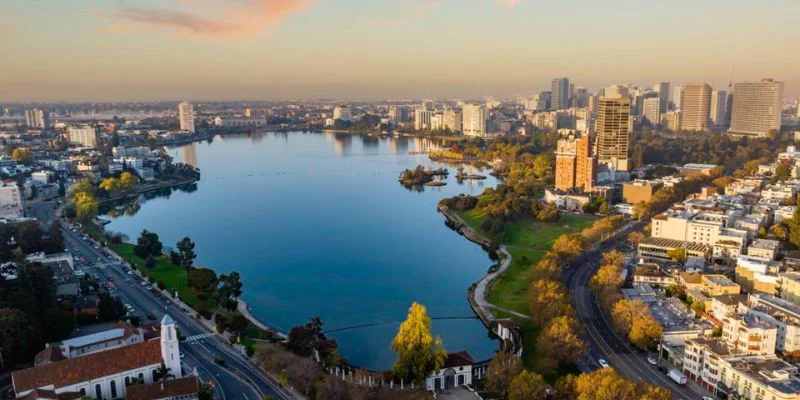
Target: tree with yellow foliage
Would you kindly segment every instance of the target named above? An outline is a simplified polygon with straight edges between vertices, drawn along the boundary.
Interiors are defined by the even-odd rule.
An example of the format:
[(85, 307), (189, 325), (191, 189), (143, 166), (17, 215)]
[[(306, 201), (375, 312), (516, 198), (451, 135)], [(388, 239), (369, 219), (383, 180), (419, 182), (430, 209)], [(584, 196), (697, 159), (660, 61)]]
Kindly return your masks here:
[(522, 362), (519, 358), (512, 354), (500, 351), (490, 362), (486, 372), (486, 385), (487, 389), (501, 393), (505, 393), (508, 389), (512, 380), (523, 370)]
[(582, 374), (573, 380), (565, 381), (561, 384), (557, 383), (557, 388), (573, 383), (573, 388), (564, 388), (567, 392), (571, 389), (569, 398), (579, 400), (670, 400), (672, 396), (670, 392), (662, 388), (641, 382), (634, 382), (621, 377), (613, 368), (602, 368), (589, 373)]
[(15, 148), (12, 153), (12, 159), (22, 163), (26, 163), (32, 161), (32, 156), (30, 150), (27, 148)]
[(612, 308), (611, 314), (612, 322), (619, 331), (625, 333), (631, 342), (638, 347), (645, 349), (652, 349), (657, 345), (662, 333), (662, 326), (655, 320), (646, 304), (637, 300), (633, 301), (624, 299), (617, 302)]
[(583, 340), (579, 322), (572, 316), (562, 315), (553, 319), (544, 327), (537, 340), (536, 345), (537, 352), (543, 356), (556, 363), (572, 363), (587, 352), (587, 347)]
[(74, 204), (77, 218), (84, 221), (90, 220), (96, 216), (98, 212), (98, 203), (90, 193), (80, 192), (73, 197), (72, 202)]
[(138, 178), (133, 174), (127, 171), (121, 174), (119, 179), (120, 185), (123, 190), (127, 190), (135, 186), (138, 182)]
[(523, 371), (512, 380), (509, 386), (508, 395), (508, 400), (534, 400), (545, 399), (548, 397), (547, 392), (547, 385), (541, 375), (527, 371)]
[(392, 349), (397, 353), (397, 360), (394, 365), (393, 370), (396, 378), (415, 383), (422, 384), (429, 373), (440, 369), (444, 364), (447, 354), (439, 337), (433, 337), (430, 332), (431, 320), (424, 306), (414, 302), (411, 306), (406, 320), (400, 326), (398, 332), (391, 344)]
[(102, 189), (110, 193), (115, 193), (121, 189), (120, 180), (114, 177), (110, 177), (103, 180), (98, 186)]
[(529, 288), (528, 295), (528, 301), (533, 320), (540, 326), (544, 326), (548, 322), (557, 316), (566, 315), (573, 311), (570, 297), (561, 282), (551, 279), (541, 279), (532, 282)]

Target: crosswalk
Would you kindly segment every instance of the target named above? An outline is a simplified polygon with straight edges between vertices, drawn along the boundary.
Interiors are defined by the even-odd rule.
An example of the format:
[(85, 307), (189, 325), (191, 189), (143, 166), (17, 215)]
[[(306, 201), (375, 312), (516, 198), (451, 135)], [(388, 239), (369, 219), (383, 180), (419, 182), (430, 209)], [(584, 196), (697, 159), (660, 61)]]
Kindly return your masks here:
[(208, 337), (213, 336), (209, 333), (203, 333), (205, 334), (200, 334), (187, 337), (185, 339), (186, 342), (195, 342)]

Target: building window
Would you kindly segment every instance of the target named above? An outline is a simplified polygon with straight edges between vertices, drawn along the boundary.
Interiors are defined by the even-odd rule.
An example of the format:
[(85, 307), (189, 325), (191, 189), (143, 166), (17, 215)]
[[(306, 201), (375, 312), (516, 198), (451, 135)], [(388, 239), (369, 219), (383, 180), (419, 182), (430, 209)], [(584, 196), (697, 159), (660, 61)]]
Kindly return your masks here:
[(117, 398), (117, 393), (116, 384), (114, 380), (113, 379), (110, 383), (110, 387), (111, 395), (112, 398)]
[(103, 399), (102, 394), (101, 384), (96, 384), (95, 389), (96, 394), (95, 398), (99, 400), (101, 400)]
[(141, 382), (141, 383), (145, 383), (144, 380), (144, 375), (143, 373), (139, 373), (138, 375), (139, 379)]
[(86, 390), (85, 388), (81, 388), (79, 392), (81, 396), (85, 396), (86, 394)]
[(126, 377), (124, 378), (125, 386), (129, 386), (130, 384), (130, 377)]

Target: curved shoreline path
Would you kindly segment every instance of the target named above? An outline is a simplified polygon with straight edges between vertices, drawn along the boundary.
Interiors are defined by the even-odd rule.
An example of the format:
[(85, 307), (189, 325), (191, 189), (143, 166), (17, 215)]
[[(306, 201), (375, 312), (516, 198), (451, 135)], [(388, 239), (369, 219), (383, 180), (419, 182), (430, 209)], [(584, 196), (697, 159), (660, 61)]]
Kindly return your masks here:
[[(507, 269), (512, 261), (512, 257), (504, 244), (500, 244), (497, 251), (500, 261), (500, 266), (493, 272), (488, 272), (477, 281), (474, 288), (469, 294), (470, 303), (473, 307), (474, 310), (488, 327), (490, 322), (496, 320), (490, 309), (491, 308), (525, 319), (531, 319), (530, 316), (490, 303), (486, 297), (486, 291), (490, 283)], [(457, 213), (444, 206), (439, 206), (439, 210), (454, 227), (459, 232), (469, 240), (488, 249), (491, 245), (491, 241), (468, 225), (463, 220)]]

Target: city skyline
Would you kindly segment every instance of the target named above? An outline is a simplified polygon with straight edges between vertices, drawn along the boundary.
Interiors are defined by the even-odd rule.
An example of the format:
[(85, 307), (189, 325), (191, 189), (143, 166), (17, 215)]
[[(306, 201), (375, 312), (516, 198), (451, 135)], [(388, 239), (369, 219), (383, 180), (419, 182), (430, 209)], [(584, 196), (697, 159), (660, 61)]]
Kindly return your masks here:
[[(800, 73), (791, 67), (800, 63), (800, 55), (785, 51), (785, 44), (800, 40), (797, 30), (784, 29), (800, 9), (800, 3), (784, 0), (761, 4), (738, 1), (647, 3), (623, 0), (601, 5), (586, 1), (571, 4), (554, 4), (531, 1), (471, 0), (468, 5), (450, 0), (396, 1), (363, 4), (354, 0), (250, 0), (227, 5), (215, 0), (131, 0), (111, 3), (89, 0), (76, 4), (53, 1), (31, 2), (14, 1), (0, 10), (0, 38), (5, 38), (10, 61), (0, 67), (1, 101), (120, 101), (191, 100), (258, 100), (336, 98), (354, 100), (389, 99), (510, 97), (548, 90), (554, 77), (565, 76), (577, 87), (587, 87), (593, 92), (613, 84), (648, 86), (667, 80), (675, 86), (690, 82), (708, 82), (714, 90), (727, 90), (728, 81), (759, 81), (766, 77), (785, 82), (785, 97), (796, 98), (800, 93)], [(444, 53), (430, 51), (436, 47), (452, 50)], [(608, 41), (609, 35), (625, 37)]]

